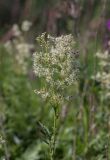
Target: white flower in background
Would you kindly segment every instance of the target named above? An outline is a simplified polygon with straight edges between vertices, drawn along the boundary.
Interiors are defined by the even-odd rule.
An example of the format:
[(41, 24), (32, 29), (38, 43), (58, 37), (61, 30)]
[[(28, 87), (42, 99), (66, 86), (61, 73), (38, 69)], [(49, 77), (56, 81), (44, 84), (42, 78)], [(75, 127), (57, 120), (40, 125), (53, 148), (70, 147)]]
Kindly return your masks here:
[[(40, 47), (37, 52), (33, 54), (33, 59), (34, 63), (33, 66), (35, 74), (40, 78), (44, 78), (46, 83), (46, 89), (48, 92), (48, 96), (53, 97), (54, 100), (59, 99), (61, 100), (62, 96), (61, 94), (60, 96), (60, 91), (62, 91), (68, 87), (66, 86), (70, 86), (73, 85), (78, 77), (79, 71), (79, 65), (78, 60), (74, 52), (73, 51), (75, 42), (72, 35), (65, 35), (55, 38), (48, 35), (47, 38), (47, 40), (45, 40), (45, 34), (43, 34), (37, 38), (37, 42), (38, 41)], [(42, 92), (40, 91), (37, 92), (41, 93), (41, 98), (42, 96)], [(54, 93), (55, 91), (55, 95)]]
[(5, 141), (1, 135), (0, 136), (0, 144), (4, 144), (5, 142)]
[(10, 40), (8, 41), (4, 44), (5, 48), (7, 48), (10, 54), (12, 54), (13, 50), (12, 43)]
[(32, 23), (30, 21), (26, 20), (24, 22), (23, 20), (21, 27), (22, 31), (26, 32), (29, 31), (29, 30), (32, 25)]
[(101, 92), (103, 97), (105, 98), (103, 99), (107, 99), (109, 98), (110, 100), (110, 55), (108, 51), (107, 50), (103, 53), (104, 52), (100, 52), (96, 53), (96, 55), (99, 59), (99, 64), (101, 69), (96, 75), (96, 76), (91, 77), (93, 78), (99, 82), (100, 82), (101, 86), (103, 91)]
[[(31, 54), (30, 54), (32, 49), (34, 48), (34, 45), (31, 44), (27, 42), (24, 36), (22, 31), (21, 31), (19, 26), (15, 24), (16, 25), (13, 25), (12, 29), (14, 33), (14, 38), (11, 40), (5, 43), (4, 45), (7, 50), (10, 54), (11, 55), (13, 55), (14, 65), (15, 65), (14, 67), (16, 70), (16, 72), (26, 74), (28, 71), (28, 63), (29, 65), (28, 61)], [(24, 29), (28, 31), (29, 27), (32, 24), (27, 21), (24, 21), (22, 25), (22, 27), (26, 28)]]
[(14, 24), (12, 28), (14, 35), (14, 36), (19, 37), (21, 34), (21, 32), (18, 25), (16, 24)]
[(14, 41), (15, 46), (14, 44), (14, 46), (17, 53), (15, 57), (16, 62), (18, 63), (19, 67), (21, 67), (23, 73), (27, 73), (28, 71), (28, 61), (30, 56), (30, 52), (31, 50), (34, 46), (25, 42), (26, 41), (17, 42), (19, 41)]

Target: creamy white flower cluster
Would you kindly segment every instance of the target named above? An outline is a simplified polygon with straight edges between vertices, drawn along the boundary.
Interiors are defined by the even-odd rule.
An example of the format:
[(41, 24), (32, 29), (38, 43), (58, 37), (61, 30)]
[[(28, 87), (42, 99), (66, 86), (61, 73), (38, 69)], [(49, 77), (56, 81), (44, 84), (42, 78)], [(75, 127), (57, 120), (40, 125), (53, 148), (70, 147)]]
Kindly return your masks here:
[(31, 26), (31, 23), (27, 21), (24, 21), (21, 26), (21, 30), (20, 28), (17, 24), (13, 25), (12, 29), (14, 38), (11, 40), (5, 43), (5, 46), (9, 53), (13, 56), (16, 67), (15, 68), (19, 69), (17, 70), (23, 73), (27, 73), (28, 69), (28, 64), (27, 62), (29, 58), (31, 49), (35, 48), (34, 47), (33, 45), (28, 43), (29, 42), (26, 42), (24, 34), (24, 32), (28, 31), (30, 26)]
[(103, 93), (104, 98), (110, 98), (110, 55), (108, 51), (103, 52), (105, 53), (101, 52), (99, 52), (95, 55), (99, 58), (99, 63), (101, 70), (102, 71), (97, 72), (96, 76), (92, 77), (94, 78), (101, 83), (101, 86), (104, 91), (104, 95)]
[[(33, 68), (34, 66), (34, 71), (36, 75), (37, 76), (45, 79), (47, 87), (40, 91), (35, 91), (39, 94), (44, 98), (45, 96), (45, 98), (51, 95), (53, 95), (54, 99), (60, 99), (61, 97), (60, 91), (62, 91), (68, 87), (66, 86), (70, 86), (73, 85), (78, 77), (79, 73), (78, 53), (77, 52), (73, 52), (74, 48), (75, 42), (72, 35), (65, 35), (56, 38), (52, 37), (49, 35), (46, 37), (46, 34), (43, 34), (37, 38), (38, 43), (40, 48), (39, 48), (37, 52), (33, 54), (33, 59), (34, 63)], [(55, 92), (56, 94), (53, 94)]]

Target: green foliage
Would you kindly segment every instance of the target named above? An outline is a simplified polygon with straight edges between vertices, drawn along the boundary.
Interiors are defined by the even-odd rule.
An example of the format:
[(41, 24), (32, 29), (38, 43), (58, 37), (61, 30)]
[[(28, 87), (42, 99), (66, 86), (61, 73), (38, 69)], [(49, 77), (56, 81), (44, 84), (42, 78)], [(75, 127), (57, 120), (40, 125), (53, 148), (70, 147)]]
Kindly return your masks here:
[[(19, 151), (17, 154), (17, 150), (21, 150), (24, 148), (25, 149), (28, 144), (31, 143), (30, 138), (28, 140), (28, 138), (33, 130), (35, 130), (36, 122), (36, 117), (38, 118), (40, 117), (39, 112), (37, 108), (38, 105), (39, 107), (39, 102), (35, 95), (33, 91), (33, 87), (31, 83), (31, 81), (29, 81), (29, 77), (25, 75), (16, 73), (16, 68), (13, 68), (13, 58), (6, 50), (3, 46), (1, 46), (0, 51), (1, 58), (0, 69), (0, 88), (1, 92), (0, 97), (2, 97), (2, 100), (5, 105), (5, 109), (4, 113), (5, 119), (4, 126), (6, 130), (6, 135), (9, 147), (10, 145), (14, 146), (10, 149), (11, 154), (15, 156), (19, 154)], [(0, 107), (4, 109), (4, 104), (3, 106), (0, 102)], [(23, 148), (21, 146), (25, 143)], [(26, 138), (27, 140), (26, 144), (25, 142)]]

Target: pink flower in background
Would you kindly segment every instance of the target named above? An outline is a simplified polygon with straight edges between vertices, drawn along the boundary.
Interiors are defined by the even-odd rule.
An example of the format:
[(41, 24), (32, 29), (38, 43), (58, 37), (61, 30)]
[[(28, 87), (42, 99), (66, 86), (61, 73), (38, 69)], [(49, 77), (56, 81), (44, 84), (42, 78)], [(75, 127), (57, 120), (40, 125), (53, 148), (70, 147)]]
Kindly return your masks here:
[(107, 28), (110, 32), (110, 19), (108, 19), (106, 24), (107, 26)]

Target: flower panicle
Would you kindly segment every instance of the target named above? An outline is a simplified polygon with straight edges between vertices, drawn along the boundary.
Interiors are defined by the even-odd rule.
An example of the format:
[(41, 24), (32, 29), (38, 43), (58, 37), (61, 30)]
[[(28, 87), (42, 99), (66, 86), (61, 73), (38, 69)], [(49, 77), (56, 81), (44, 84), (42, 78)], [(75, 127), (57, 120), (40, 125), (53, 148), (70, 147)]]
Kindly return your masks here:
[(79, 52), (74, 52), (74, 50), (75, 42), (73, 37), (71, 34), (67, 35), (63, 35), (59, 37), (53, 37), (49, 35), (46, 35), (46, 33), (43, 33), (42, 35), (37, 38), (37, 39), (39, 46), (38, 50), (33, 55), (33, 67), (35, 75), (40, 78), (44, 78), (47, 86), (48, 93), (49, 95), (51, 91), (49, 90), (54, 90), (55, 93), (57, 93), (57, 90), (60, 89), (64, 90), (68, 86), (69, 86), (73, 85), (78, 78), (79, 72), (79, 61), (78, 63)]

